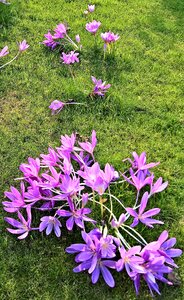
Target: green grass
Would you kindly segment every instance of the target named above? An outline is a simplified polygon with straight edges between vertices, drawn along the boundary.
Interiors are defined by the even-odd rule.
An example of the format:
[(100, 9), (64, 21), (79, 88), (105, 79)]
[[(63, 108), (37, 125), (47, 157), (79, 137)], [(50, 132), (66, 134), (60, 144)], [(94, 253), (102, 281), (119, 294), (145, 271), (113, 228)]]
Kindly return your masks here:
[[(116, 56), (103, 60), (102, 42), (99, 37), (96, 48), (93, 39), (84, 29), (87, 20), (82, 14), (89, 1), (39, 0), (26, 1), (11, 0), (12, 4), (8, 6), (0, 5), (0, 19), (1, 33), (0, 48), (7, 44), (11, 50), (11, 57), (16, 50), (16, 42), (25, 38), (31, 46), (29, 50), (18, 60), (1, 72), (0, 87), (0, 159), (1, 175), (0, 194), (3, 201), (3, 192), (15, 184), (14, 179), (20, 175), (18, 168), (19, 164), (26, 161), (29, 156), (35, 157), (46, 152), (48, 145), (54, 146), (59, 145), (60, 134), (70, 134), (75, 131), (88, 136), (93, 128), (97, 131), (99, 143), (96, 156), (102, 166), (108, 161), (119, 170), (123, 170), (122, 159), (129, 156), (131, 151), (135, 150), (139, 153), (145, 149), (150, 161), (162, 161), (155, 172), (157, 176), (163, 176), (164, 180), (169, 180), (169, 187), (162, 195), (158, 195), (154, 203), (162, 208), (160, 218), (166, 223), (162, 228), (158, 226), (155, 230), (144, 230), (145, 235), (150, 242), (165, 228), (169, 230), (171, 236), (176, 236), (178, 241), (177, 245), (183, 248), (184, 234), (184, 220), (183, 187), (184, 183), (183, 128), (183, 101), (184, 89), (183, 81), (184, 55), (184, 0), (94, 0), (97, 8), (93, 18), (102, 22), (101, 32), (109, 29), (120, 34), (121, 38), (117, 44)], [(80, 240), (79, 231), (72, 234), (64, 233), (60, 240), (53, 236), (46, 237), (35, 233), (29, 238), (21, 242), (6, 232), (3, 218), (5, 214), (1, 208), (0, 229), (0, 300), (8, 300), (37, 300), (103, 299), (121, 299), (132, 300), (136, 299), (132, 283), (125, 277), (115, 276), (117, 284), (115, 289), (111, 290), (101, 281), (94, 287), (90, 282), (90, 278), (85, 274), (73, 274), (72, 269), (75, 264), (72, 257), (65, 254), (64, 250), (67, 245)], [(80, 33), (83, 46), (80, 65), (75, 68), (76, 81), (74, 83), (65, 67), (60, 64), (58, 54), (49, 52), (40, 43), (43, 39), (43, 34), (63, 20), (71, 26), (71, 36)], [(108, 81), (112, 86), (106, 99), (93, 101), (88, 97), (91, 87), (90, 74)], [(52, 99), (67, 99), (72, 98), (77, 101), (87, 103), (87, 107), (83, 106), (67, 107), (58, 116), (52, 117), (48, 107)], [(170, 287), (161, 284), (162, 296), (156, 298), (162, 300), (180, 300), (184, 299), (182, 286)], [(180, 279), (184, 280), (184, 257), (178, 259)], [(145, 285), (142, 284), (140, 300), (151, 299)], [(121, 192), (125, 194), (123, 185)]]

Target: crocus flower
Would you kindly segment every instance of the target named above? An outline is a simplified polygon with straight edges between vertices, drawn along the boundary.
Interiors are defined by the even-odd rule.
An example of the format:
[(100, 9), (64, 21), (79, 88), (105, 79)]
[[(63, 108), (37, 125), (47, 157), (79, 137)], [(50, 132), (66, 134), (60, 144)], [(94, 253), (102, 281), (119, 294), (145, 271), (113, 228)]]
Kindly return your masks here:
[(110, 32), (101, 33), (101, 38), (104, 40), (105, 44), (109, 44), (113, 43), (119, 39), (121, 37), (117, 34), (113, 34), (115, 33), (108, 31)]
[(7, 191), (4, 193), (6, 197), (10, 199), (11, 201), (12, 202), (4, 201), (2, 203), (4, 206), (4, 210), (10, 213), (13, 213), (19, 211), (19, 209), (25, 207), (26, 205), (24, 199), (25, 187), (23, 182), (21, 182), (21, 194), (15, 187), (11, 187), (11, 192), (7, 192)]
[(22, 214), (18, 211), (18, 217), (20, 221), (20, 222), (14, 219), (9, 217), (4, 217), (5, 221), (17, 229), (15, 229), (7, 228), (7, 229), (10, 233), (19, 235), (20, 233), (20, 236), (18, 236), (18, 239), (23, 239), (27, 237), (29, 232), (34, 229), (31, 228), (31, 218), (32, 220), (31, 211), (31, 207), (29, 204), (26, 208), (27, 216), (27, 222), (25, 219)]
[(65, 105), (65, 103), (58, 100), (54, 100), (54, 102), (53, 100), (49, 107), (52, 111), (52, 114), (54, 114), (58, 113), (62, 110)]
[(23, 41), (19, 43), (19, 51), (22, 52), (28, 49), (29, 48), (29, 44), (27, 44), (26, 40), (23, 40)]
[(50, 216), (46, 216), (41, 218), (41, 222), (39, 227), (39, 231), (41, 232), (46, 229), (46, 235), (49, 235), (52, 231), (54, 229), (55, 234), (58, 238), (59, 237), (61, 236), (61, 232), (60, 227), (62, 226), (59, 220), (55, 217)]
[(68, 196), (72, 197), (78, 192), (82, 190), (83, 190), (84, 187), (80, 185), (80, 179), (78, 178), (73, 179), (68, 175), (64, 175), (62, 179), (62, 185), (61, 183), (60, 188), (63, 194), (59, 196), (62, 198), (60, 199), (67, 199)]
[(153, 180), (153, 177), (151, 176), (146, 177), (147, 175), (147, 170), (141, 171), (138, 172), (137, 175), (135, 175), (132, 169), (133, 168), (130, 168), (130, 172), (131, 178), (129, 178), (123, 174), (122, 175), (125, 180), (132, 185), (136, 187), (137, 191), (140, 191), (143, 187), (147, 185), (151, 185)]
[(91, 143), (89, 142), (79, 142), (80, 147), (84, 150), (91, 154), (93, 154), (94, 148), (95, 148), (97, 143), (96, 132), (94, 129), (92, 132)]
[(9, 46), (5, 46), (0, 52), (0, 57), (3, 57), (9, 54), (8, 47)]
[(176, 243), (176, 238), (172, 238), (168, 239), (168, 233), (166, 230), (162, 232), (158, 239), (158, 241), (160, 244), (160, 249), (157, 251), (161, 254), (160, 255), (164, 256), (167, 263), (175, 267), (177, 267), (177, 266), (174, 262), (173, 258), (181, 256), (183, 250), (174, 248), (173, 247)]
[(130, 215), (134, 217), (134, 220), (132, 224), (131, 223), (131, 227), (135, 227), (139, 222), (139, 221), (146, 225), (147, 226), (153, 228), (153, 225), (151, 224), (163, 224), (163, 222), (150, 218), (151, 217), (158, 214), (160, 211), (160, 209), (159, 208), (155, 208), (147, 211), (148, 212), (144, 212), (146, 208), (149, 197), (148, 192), (145, 192), (142, 198), (139, 210), (139, 213), (136, 212), (135, 209), (129, 208), (131, 207), (126, 208), (126, 210)]
[[(171, 273), (173, 270), (169, 267), (165, 265), (165, 258), (162, 256), (158, 256), (156, 252), (153, 251), (158, 250), (159, 246), (159, 243), (151, 243), (147, 245), (146, 245), (142, 251), (141, 250), (141, 255), (145, 262), (142, 266), (144, 269), (144, 273), (142, 273), (143, 278), (146, 282), (148, 286), (152, 296), (153, 296), (153, 291), (157, 292), (160, 296), (160, 293), (158, 285), (156, 281), (157, 280), (161, 281), (170, 285), (172, 285), (172, 283), (165, 278), (164, 275), (165, 274)], [(136, 290), (136, 294), (138, 294), (140, 285), (141, 274), (137, 269), (137, 273), (133, 274), (136, 275), (131, 277), (134, 281), (134, 285)]]
[(161, 177), (153, 184), (151, 184), (151, 190), (150, 194), (152, 195), (156, 193), (163, 192), (161, 191), (165, 190), (168, 185), (168, 181), (167, 181), (164, 183), (162, 183), (162, 177)]
[(95, 5), (88, 5), (88, 10), (90, 13), (94, 12), (95, 8)]
[(54, 39), (51, 33), (48, 31), (48, 33), (43, 36), (47, 39), (43, 41), (43, 44), (48, 47), (52, 49), (53, 50), (59, 43), (55, 41), (54, 40)]
[(150, 163), (146, 164), (146, 153), (144, 152), (141, 153), (140, 156), (134, 151), (132, 154), (132, 155), (134, 159), (133, 162), (131, 159), (127, 159), (131, 162), (132, 166), (132, 168), (138, 171), (143, 170), (147, 170), (156, 166), (159, 164), (160, 164), (160, 162), (154, 163)]
[(123, 212), (123, 214), (121, 214), (118, 220), (119, 221), (117, 221), (113, 219), (112, 218), (111, 225), (113, 228), (117, 228), (121, 226), (126, 220), (126, 216)]
[(41, 154), (40, 156), (42, 159), (42, 164), (45, 166), (58, 166), (58, 164), (60, 161), (58, 156), (56, 152), (53, 148), (49, 147), (48, 150), (48, 154), (44, 155), (46, 154)]
[(28, 164), (21, 164), (19, 169), (23, 172), (24, 176), (26, 179), (30, 177), (37, 180), (38, 176), (40, 169), (40, 162), (39, 158), (34, 159), (30, 157), (28, 159)]
[(80, 35), (78, 33), (75, 37), (77, 43), (80, 43)]
[(67, 32), (67, 30), (66, 26), (62, 23), (61, 23), (57, 25), (55, 29), (54, 28), (55, 33), (53, 37), (55, 39), (63, 39), (65, 36)]
[(97, 31), (101, 25), (101, 22), (99, 22), (95, 20), (90, 23), (87, 23), (86, 26), (86, 30), (94, 35), (95, 35)]
[(87, 208), (77, 209), (75, 208), (73, 203), (69, 198), (68, 203), (69, 201), (70, 210), (71, 211), (69, 211), (62, 209), (57, 210), (57, 214), (61, 217), (69, 217), (67, 221), (66, 222), (66, 226), (69, 231), (70, 231), (73, 229), (74, 223), (79, 227), (83, 229), (84, 229), (84, 221), (87, 221), (93, 223), (93, 224), (97, 222), (86, 216), (86, 215), (91, 213), (91, 209)]
[(144, 273), (144, 269), (141, 265), (144, 263), (144, 259), (139, 256), (141, 250), (141, 246), (135, 246), (131, 248), (126, 251), (124, 247), (125, 246), (122, 246), (119, 251), (121, 256), (121, 258), (117, 261), (116, 266), (117, 271), (120, 272), (125, 267), (126, 270), (129, 276), (131, 277), (132, 273), (135, 272)]
[[(66, 252), (72, 254), (76, 253), (80, 253), (76, 256), (76, 262), (81, 262), (77, 267), (72, 270), (76, 273), (83, 271), (88, 270), (88, 273), (91, 274), (92, 283), (94, 284), (98, 281), (100, 273), (101, 273), (107, 285), (111, 286), (109, 287), (114, 287), (115, 283), (113, 278), (112, 275), (108, 269), (109, 268), (115, 269), (115, 261), (114, 261), (107, 259), (103, 259), (103, 255), (101, 251), (101, 245), (100, 241), (101, 237), (101, 233), (99, 236), (94, 230), (92, 232), (88, 234), (84, 231), (82, 232), (82, 236), (86, 244), (74, 244), (67, 248), (66, 247)], [(111, 254), (114, 258), (114, 252), (115, 248), (114, 246), (113, 251), (111, 247), (113, 244), (112, 243), (112, 239), (107, 236), (106, 245), (106, 247), (110, 249), (111, 248), (112, 252), (110, 251)], [(104, 252), (105, 255), (109, 254), (108, 250)]]
[(92, 94), (95, 95), (101, 96), (103, 97), (107, 91), (111, 86), (111, 84), (106, 84), (106, 82), (102, 82), (102, 80), (101, 79), (97, 80), (94, 76), (91, 76), (92, 81), (94, 84), (94, 88)]
[(79, 60), (78, 55), (80, 54), (74, 51), (71, 51), (71, 52), (67, 54), (63, 52), (62, 53), (61, 60), (63, 60), (63, 64), (74, 64), (76, 61), (78, 64)]
[(70, 152), (74, 151), (75, 147), (74, 147), (76, 139), (76, 136), (73, 132), (71, 136), (65, 135), (66, 136), (61, 136), (61, 144), (62, 144), (61, 146), (62, 150), (69, 152)]

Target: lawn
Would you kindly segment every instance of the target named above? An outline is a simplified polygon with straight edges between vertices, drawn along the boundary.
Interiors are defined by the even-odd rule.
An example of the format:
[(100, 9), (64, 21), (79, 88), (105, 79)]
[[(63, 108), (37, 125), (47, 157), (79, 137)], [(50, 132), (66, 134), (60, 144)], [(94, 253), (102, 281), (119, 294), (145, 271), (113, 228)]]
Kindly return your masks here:
[[(31, 0), (11, 0), (11, 5), (7, 6), (0, 3), (0, 50), (7, 44), (12, 51), (11, 56), (16, 50), (16, 42), (26, 39), (30, 46), (27, 52), (18, 60), (0, 72), (0, 164), (1, 168), (0, 193), (2, 202), (4, 191), (9, 189), (9, 185), (16, 185), (13, 179), (20, 176), (19, 164), (27, 161), (27, 156), (36, 157), (41, 153), (46, 153), (48, 146), (59, 146), (60, 134), (71, 134), (74, 130), (85, 136), (90, 135), (92, 128), (96, 130), (99, 143), (97, 148), (96, 157), (102, 166), (108, 161), (119, 170), (124, 170), (122, 159), (129, 156), (132, 151), (146, 151), (150, 161), (161, 161), (155, 172), (157, 177), (161, 176), (170, 183), (168, 189), (156, 197), (157, 204), (161, 209), (161, 218), (166, 225), (144, 232), (150, 242), (164, 229), (168, 229), (171, 236), (176, 236), (178, 247), (183, 248), (184, 234), (184, 194), (183, 189), (184, 181), (183, 154), (184, 122), (183, 105), (184, 88), (183, 79), (184, 57), (184, 0), (95, 0), (96, 8), (93, 18), (103, 23), (100, 32), (111, 30), (121, 36), (117, 44), (116, 54), (108, 59), (103, 60), (103, 44), (99, 37), (95, 46), (94, 39), (84, 29), (88, 19), (83, 15), (89, 1), (69, 0)], [(132, 282), (125, 277), (115, 276), (117, 285), (113, 290), (107, 287), (102, 280), (95, 286), (91, 285), (90, 278), (85, 274), (75, 274), (71, 271), (75, 264), (73, 258), (64, 253), (66, 246), (73, 242), (80, 241), (80, 235), (77, 230), (73, 235), (64, 232), (61, 239), (57, 239), (53, 234), (48, 237), (35, 233), (24, 241), (19, 241), (13, 236), (6, 232), (6, 225), (3, 219), (5, 213), (1, 207), (0, 232), (0, 300), (35, 300), (88, 299), (117, 300), (121, 299), (132, 300), (136, 299)], [(45, 33), (64, 20), (71, 26), (71, 36), (80, 33), (83, 48), (80, 65), (75, 68), (75, 82), (71, 77), (66, 67), (61, 64), (57, 53), (50, 53), (41, 43)], [(88, 95), (92, 89), (90, 75), (105, 80), (112, 85), (106, 98), (92, 100)], [(87, 106), (67, 106), (58, 116), (52, 116), (48, 108), (52, 99), (66, 100), (70, 98), (87, 104)], [(184, 292), (181, 285), (170, 287), (161, 284), (162, 295), (155, 299), (170, 300), (184, 300)], [(180, 268), (177, 272), (181, 282), (184, 280), (184, 260), (182, 256), (177, 262)], [(151, 299), (147, 288), (143, 283), (139, 300)]]

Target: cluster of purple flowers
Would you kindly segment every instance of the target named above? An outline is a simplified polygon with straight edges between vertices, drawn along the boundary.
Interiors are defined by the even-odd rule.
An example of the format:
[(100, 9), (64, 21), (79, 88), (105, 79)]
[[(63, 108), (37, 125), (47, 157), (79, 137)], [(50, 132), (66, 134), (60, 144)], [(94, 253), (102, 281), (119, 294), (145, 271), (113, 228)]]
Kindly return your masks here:
[[(81, 140), (77, 134), (61, 136), (61, 145), (55, 149), (49, 148), (47, 154), (41, 154), (39, 159), (28, 158), (28, 163), (20, 164), (20, 170), (23, 174), (20, 185), (20, 191), (14, 187), (5, 192), (5, 197), (9, 199), (3, 202), (4, 210), (10, 214), (17, 215), (18, 219), (10, 217), (5, 217), (5, 221), (10, 225), (7, 229), (10, 233), (18, 235), (18, 239), (25, 239), (32, 231), (45, 232), (47, 236), (53, 232), (57, 237), (61, 237), (61, 230), (64, 226), (71, 232), (76, 226), (81, 232), (84, 243), (72, 244), (66, 249), (66, 253), (77, 254), (75, 260), (79, 265), (74, 268), (74, 272), (87, 271), (91, 276), (92, 284), (96, 283), (101, 275), (108, 286), (115, 287), (113, 272), (122, 272), (124, 269), (133, 282), (137, 293), (139, 292), (140, 281), (142, 277), (146, 281), (151, 293), (155, 292), (160, 294), (158, 280), (171, 285), (172, 283), (164, 276), (177, 267), (173, 258), (180, 256), (183, 251), (173, 248), (176, 242), (175, 238), (168, 239), (168, 231), (163, 231), (156, 241), (148, 243), (135, 227), (138, 228), (139, 222), (148, 227), (164, 223), (159, 220), (151, 218), (160, 212), (160, 208), (146, 209), (152, 195), (161, 192), (167, 187), (168, 183), (162, 181), (161, 177), (155, 182), (151, 169), (159, 163), (147, 163), (144, 151), (140, 156), (133, 151), (133, 159), (126, 159), (131, 163), (131, 168), (121, 175), (108, 162), (103, 170), (93, 156), (97, 142), (96, 133), (93, 129), (90, 140)], [(137, 191), (135, 202), (131, 207), (126, 207), (122, 200), (111, 193), (111, 185), (120, 184), (125, 181), (134, 186)], [(91, 216), (93, 206), (101, 207), (101, 224)], [(32, 213), (39, 210), (42, 215), (37, 225), (33, 225)], [(119, 205), (121, 214), (118, 218), (113, 209), (114, 204)], [(86, 230), (88, 226), (93, 227), (91, 231)], [(142, 191), (147, 185), (147, 192)], [(129, 245), (134, 240), (136, 245)], [(129, 226), (131, 218), (133, 223)], [(130, 241), (126, 238), (130, 235)]]

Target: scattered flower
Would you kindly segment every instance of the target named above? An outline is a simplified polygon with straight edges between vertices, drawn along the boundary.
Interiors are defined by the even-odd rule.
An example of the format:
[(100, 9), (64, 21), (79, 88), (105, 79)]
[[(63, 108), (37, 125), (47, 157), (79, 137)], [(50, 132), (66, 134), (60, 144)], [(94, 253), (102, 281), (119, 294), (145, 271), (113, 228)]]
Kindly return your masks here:
[(19, 51), (22, 52), (28, 49), (29, 47), (29, 46), (26, 41), (27, 40), (23, 40), (23, 41), (19, 43)]
[(91, 76), (92, 81), (94, 85), (94, 88), (92, 93), (93, 95), (97, 95), (102, 97), (106, 95), (105, 94), (107, 91), (111, 86), (111, 84), (106, 84), (106, 82), (102, 82), (102, 80), (101, 79), (97, 80), (94, 76)]
[(46, 229), (46, 235), (49, 235), (52, 231), (54, 228), (54, 232), (57, 237), (60, 237), (61, 236), (61, 232), (60, 227), (62, 226), (60, 222), (57, 218), (50, 216), (46, 216), (41, 218), (41, 222), (39, 227), (39, 231), (41, 232)]
[(0, 53), (0, 57), (3, 57), (9, 54), (8, 47), (9, 46), (5, 46), (1, 51)]
[(94, 12), (95, 8), (95, 5), (88, 5), (88, 10), (90, 13)]
[(86, 26), (86, 30), (94, 35), (95, 35), (97, 31), (101, 25), (101, 22), (99, 22), (95, 20), (90, 23), (87, 23)]
[(63, 60), (63, 63), (66, 64), (74, 64), (76, 62), (78, 63), (79, 61), (79, 59), (78, 56), (80, 54), (74, 51), (71, 51), (71, 52), (67, 54), (63, 52), (62, 53), (61, 60)]

